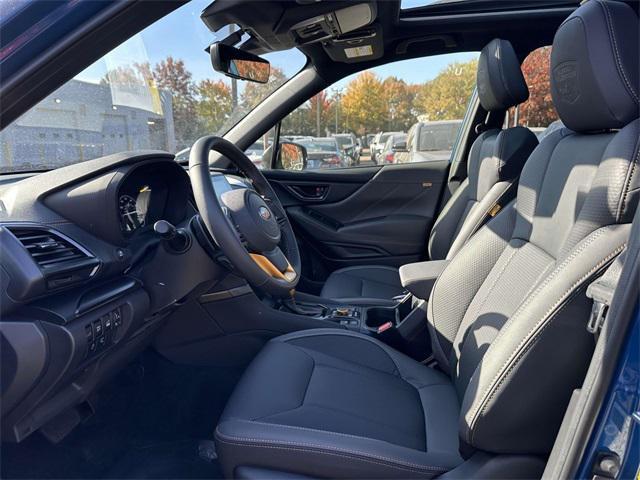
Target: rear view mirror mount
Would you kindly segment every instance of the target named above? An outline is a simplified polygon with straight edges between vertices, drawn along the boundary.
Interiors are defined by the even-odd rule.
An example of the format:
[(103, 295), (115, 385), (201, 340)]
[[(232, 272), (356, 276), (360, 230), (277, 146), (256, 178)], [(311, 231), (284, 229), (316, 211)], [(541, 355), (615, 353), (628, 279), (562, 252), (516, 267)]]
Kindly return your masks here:
[(210, 45), (210, 52), (211, 62), (214, 70), (232, 78), (260, 83), (267, 83), (270, 75), (270, 63), (266, 60), (258, 56), (223, 43), (218, 42)]

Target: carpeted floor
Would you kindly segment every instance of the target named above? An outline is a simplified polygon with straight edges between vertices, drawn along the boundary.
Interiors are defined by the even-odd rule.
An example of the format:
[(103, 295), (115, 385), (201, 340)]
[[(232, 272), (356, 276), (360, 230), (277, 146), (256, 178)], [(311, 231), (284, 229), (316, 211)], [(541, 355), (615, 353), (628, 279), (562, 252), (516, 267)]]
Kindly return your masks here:
[(227, 400), (241, 373), (240, 369), (183, 366), (172, 364), (150, 349), (100, 391), (95, 402), (96, 413), (58, 444), (54, 446), (38, 432), (19, 445), (3, 444), (0, 453), (0, 477), (4, 479), (15, 478), (59, 479), (66, 478), (107, 478), (111, 479), (138, 478), (152, 479), (169, 478), (176, 479), (221, 478), (218, 462), (211, 458), (211, 443), (214, 428)]

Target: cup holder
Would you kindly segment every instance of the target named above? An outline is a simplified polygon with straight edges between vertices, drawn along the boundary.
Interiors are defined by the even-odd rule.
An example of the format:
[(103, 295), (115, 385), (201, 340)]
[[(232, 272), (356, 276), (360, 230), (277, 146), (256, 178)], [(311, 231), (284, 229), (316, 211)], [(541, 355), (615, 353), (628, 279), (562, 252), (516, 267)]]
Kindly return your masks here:
[(390, 322), (395, 326), (397, 323), (397, 311), (395, 307), (371, 307), (366, 310), (365, 324), (368, 329), (377, 331), (379, 327), (389, 322)]

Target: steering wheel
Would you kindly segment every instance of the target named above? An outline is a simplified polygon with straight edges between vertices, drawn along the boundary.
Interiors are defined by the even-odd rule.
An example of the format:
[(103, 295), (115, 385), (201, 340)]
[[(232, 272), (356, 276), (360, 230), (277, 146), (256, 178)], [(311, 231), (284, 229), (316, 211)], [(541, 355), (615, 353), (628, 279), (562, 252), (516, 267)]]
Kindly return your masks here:
[[(255, 287), (276, 297), (289, 297), (299, 280), (301, 261), (296, 239), (285, 211), (269, 183), (260, 171), (242, 151), (231, 142), (216, 136), (205, 136), (196, 141), (191, 149), (189, 161), (189, 170), (194, 196), (201, 218), (209, 233), (223, 253), (246, 280)], [(251, 182), (254, 189), (236, 189), (223, 193), (220, 201), (214, 189), (209, 168), (209, 153), (212, 149), (231, 161)]]

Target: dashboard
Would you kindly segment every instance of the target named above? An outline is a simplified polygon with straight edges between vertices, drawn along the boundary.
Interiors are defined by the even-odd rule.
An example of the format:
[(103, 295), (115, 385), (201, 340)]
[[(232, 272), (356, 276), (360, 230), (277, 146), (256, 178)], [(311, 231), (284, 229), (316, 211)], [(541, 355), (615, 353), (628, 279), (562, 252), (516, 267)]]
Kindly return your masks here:
[[(226, 275), (226, 270), (214, 261), (195, 237), (184, 252), (173, 252), (153, 230), (154, 223), (161, 219), (187, 231), (197, 212), (193, 204), (189, 176), (171, 155), (161, 152), (139, 152), (112, 155), (25, 178), (0, 186), (0, 248), (3, 253), (0, 266), (0, 362), (3, 366), (2, 402), (1, 406), (3, 438), (20, 441), (66, 409), (83, 402), (104, 380), (148, 345), (169, 314), (201, 286), (216, 282)], [(243, 182), (215, 174), (213, 180), (217, 192), (221, 194)]]

